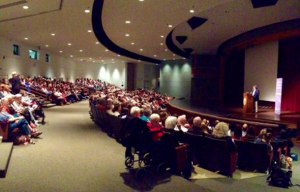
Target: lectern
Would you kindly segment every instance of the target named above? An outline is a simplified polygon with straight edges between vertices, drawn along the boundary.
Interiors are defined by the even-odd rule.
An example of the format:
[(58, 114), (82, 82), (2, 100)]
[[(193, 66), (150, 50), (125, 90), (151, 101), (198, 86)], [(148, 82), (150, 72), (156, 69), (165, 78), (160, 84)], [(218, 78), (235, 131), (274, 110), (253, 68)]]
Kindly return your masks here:
[(243, 113), (252, 113), (253, 111), (254, 98), (251, 94), (247, 93), (244, 93), (243, 106)]

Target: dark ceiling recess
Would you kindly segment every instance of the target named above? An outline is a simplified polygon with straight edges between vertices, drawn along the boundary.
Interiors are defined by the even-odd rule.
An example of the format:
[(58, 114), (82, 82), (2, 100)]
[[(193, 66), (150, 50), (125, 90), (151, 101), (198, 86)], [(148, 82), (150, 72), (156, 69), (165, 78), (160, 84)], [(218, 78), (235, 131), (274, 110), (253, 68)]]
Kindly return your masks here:
[(207, 19), (198, 17), (193, 17), (186, 22), (189, 24), (192, 29), (193, 30), (197, 28), (203, 24), (207, 21)]
[(120, 47), (110, 40), (104, 30), (102, 20), (102, 14), (104, 2), (104, 0), (95, 0), (93, 5), (92, 14), (92, 24), (95, 35), (101, 44), (107, 48), (111, 51), (117, 54), (128, 57), (134, 59), (152, 63), (156, 63), (158, 64), (162, 62), (163, 61), (159, 60), (134, 53), (127, 50), (121, 47)]
[(275, 4), (279, 1), (277, 0), (251, 0), (252, 2), (253, 8), (257, 8), (270, 6), (277, 5)]
[(187, 36), (176, 36), (176, 40), (181, 44), (182, 44), (187, 40)]
[(189, 54), (191, 54), (193, 51), (193, 49), (191, 48), (184, 48), (185, 52)]
[(190, 56), (190, 55), (176, 46), (173, 41), (172, 36), (174, 29), (168, 34), (168, 35), (166, 39), (166, 44), (169, 50), (170, 50), (174, 53), (182, 57), (187, 58)]

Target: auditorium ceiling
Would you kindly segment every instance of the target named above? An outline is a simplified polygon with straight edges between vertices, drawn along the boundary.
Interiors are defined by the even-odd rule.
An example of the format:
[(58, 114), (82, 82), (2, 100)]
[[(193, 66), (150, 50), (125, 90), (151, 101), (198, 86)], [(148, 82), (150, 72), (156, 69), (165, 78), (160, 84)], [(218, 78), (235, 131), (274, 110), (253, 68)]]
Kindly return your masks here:
[[(173, 48), (186, 53), (199, 54), (216, 54), (219, 46), (229, 39), (246, 32), (263, 26), (300, 18), (300, 0), (280, 0), (273, 6), (254, 8), (250, 0), (123, 0), (105, 0), (103, 5), (101, 21), (104, 30), (108, 38), (117, 46), (132, 53), (159, 61), (177, 59), (183, 59), (182, 55), (175, 53)], [(43, 49), (55, 54), (78, 61), (94, 61), (98, 63), (110, 63), (118, 60), (136, 62), (143, 62), (144, 59), (131, 58), (114, 52), (110, 48), (102, 45), (95, 35), (92, 22), (92, 13), (94, 0), (0, 0), (0, 36)], [(169, 36), (172, 45), (166, 41)], [(23, 6), (29, 6), (25, 10)], [(91, 11), (87, 14), (85, 10)]]

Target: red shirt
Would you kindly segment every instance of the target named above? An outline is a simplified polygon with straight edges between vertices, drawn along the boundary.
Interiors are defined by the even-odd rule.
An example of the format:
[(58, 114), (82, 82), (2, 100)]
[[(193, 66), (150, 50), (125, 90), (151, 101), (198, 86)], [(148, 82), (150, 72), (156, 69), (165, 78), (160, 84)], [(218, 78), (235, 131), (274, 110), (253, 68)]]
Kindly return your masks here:
[[(147, 126), (149, 127), (150, 131), (158, 131), (162, 130), (163, 126), (162, 128), (162, 125), (159, 124), (155, 126), (154, 127), (152, 123), (148, 123)], [(154, 133), (152, 134), (152, 138), (155, 142), (156, 141), (160, 140), (163, 134), (163, 130), (162, 132)]]

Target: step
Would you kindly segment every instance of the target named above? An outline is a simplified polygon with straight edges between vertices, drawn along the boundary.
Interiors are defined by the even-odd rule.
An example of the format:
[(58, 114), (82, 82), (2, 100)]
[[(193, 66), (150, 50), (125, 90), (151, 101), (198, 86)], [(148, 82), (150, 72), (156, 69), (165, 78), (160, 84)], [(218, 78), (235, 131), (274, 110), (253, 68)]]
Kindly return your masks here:
[(10, 160), (13, 148), (13, 143), (11, 142), (3, 142), (1, 143), (0, 144), (0, 178), (5, 178), (8, 167)]

